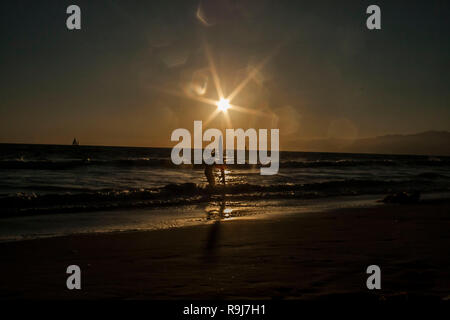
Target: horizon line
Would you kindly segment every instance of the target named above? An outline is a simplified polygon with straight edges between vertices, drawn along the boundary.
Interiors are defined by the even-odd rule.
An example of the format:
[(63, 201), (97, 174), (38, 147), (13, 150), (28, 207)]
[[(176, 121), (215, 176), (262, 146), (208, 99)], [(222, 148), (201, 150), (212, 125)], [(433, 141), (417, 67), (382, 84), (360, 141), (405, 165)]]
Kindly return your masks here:
[[(90, 144), (82, 145), (62, 144), (50, 143), (25, 143), (21, 142), (17, 143), (0, 142), (0, 145), (24, 145), (47, 146), (60, 146), (77, 148), (82, 147), (102, 147), (119, 148), (123, 148), (162, 149), (171, 149), (174, 147), (165, 147), (143, 146), (121, 145), (94, 145)], [(329, 151), (320, 151), (290, 150), (284, 149), (286, 150), (279, 150), (279, 152), (287, 152), (310, 153), (319, 153), (342, 154), (349, 154), (372, 155), (381, 155), (404, 156), (429, 156), (450, 157), (450, 155), (445, 155), (441, 154), (439, 155), (435, 154), (413, 153), (388, 153), (366, 152), (351, 152)], [(242, 149), (233, 149), (237, 151)], [(195, 150), (194, 148), (190, 148), (191, 150)], [(249, 151), (246, 149), (242, 151)], [(443, 131), (449, 133), (449, 131)], [(265, 151), (270, 151), (269, 149)], [(204, 148), (201, 149), (204, 150)]]

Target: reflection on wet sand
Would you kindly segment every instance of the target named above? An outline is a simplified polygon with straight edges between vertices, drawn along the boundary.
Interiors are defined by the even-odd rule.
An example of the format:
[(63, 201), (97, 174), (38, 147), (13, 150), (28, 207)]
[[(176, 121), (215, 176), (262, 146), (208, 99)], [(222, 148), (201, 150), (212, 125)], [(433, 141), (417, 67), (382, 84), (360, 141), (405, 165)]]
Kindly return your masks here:
[(217, 262), (218, 254), (217, 256), (219, 246), (220, 238), (220, 233), (221, 221), (230, 217), (232, 209), (226, 207), (226, 199), (224, 194), (218, 201), (218, 205), (215, 201), (211, 202), (211, 206), (206, 208), (207, 220), (215, 220), (210, 229), (208, 233), (206, 244), (204, 259), (207, 262), (212, 263)]

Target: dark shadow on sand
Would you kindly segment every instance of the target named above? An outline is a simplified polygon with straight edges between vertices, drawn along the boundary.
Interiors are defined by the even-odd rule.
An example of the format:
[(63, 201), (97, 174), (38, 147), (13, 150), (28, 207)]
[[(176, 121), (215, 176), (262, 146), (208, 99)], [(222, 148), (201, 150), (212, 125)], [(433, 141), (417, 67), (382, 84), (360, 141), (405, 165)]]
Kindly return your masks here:
[(207, 211), (207, 220), (215, 220), (210, 229), (208, 233), (204, 254), (203, 258), (206, 263), (216, 263), (218, 259), (218, 254), (220, 238), (221, 230), (221, 220), (223, 219), (226, 206), (225, 196), (223, 195), (219, 201), (219, 208)]

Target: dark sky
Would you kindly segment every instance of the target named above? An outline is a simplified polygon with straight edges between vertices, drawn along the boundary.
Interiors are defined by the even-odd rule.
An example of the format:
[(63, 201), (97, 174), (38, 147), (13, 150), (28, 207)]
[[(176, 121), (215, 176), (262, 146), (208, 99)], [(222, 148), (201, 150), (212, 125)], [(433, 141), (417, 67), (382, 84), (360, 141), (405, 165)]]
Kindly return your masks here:
[[(190, 90), (200, 83), (207, 86), (206, 93), (197, 95), (217, 100), (217, 96), (205, 52), (206, 45), (210, 48), (225, 95), (229, 94), (250, 72), (252, 76), (248, 84), (232, 102), (247, 108), (264, 112), (265, 116), (229, 111), (233, 128), (279, 128), (281, 148), (295, 149), (295, 139), (337, 137), (352, 138), (397, 133), (413, 133), (429, 130), (450, 130), (449, 1), (307, 1), (233, 0), (132, 1), (128, 0), (64, 1), (19, 1), (2, 2), (1, 20), (0, 127), (0, 142), (43, 143), (70, 143), (75, 135), (83, 144), (156, 146), (173, 146), (169, 136), (174, 129), (184, 127), (192, 130), (193, 120), (206, 120), (216, 107), (187, 98), (184, 90)], [(69, 31), (66, 27), (66, 8), (71, 4), (80, 5), (82, 12), (82, 31)], [(371, 4), (380, 5), (382, 13), (382, 30), (371, 31), (366, 28), (366, 7)], [(220, 128), (225, 124), (220, 115), (208, 126)], [(196, 16), (199, 6), (210, 26), (205, 26)], [(255, 73), (255, 67), (270, 55), (268, 62)]]

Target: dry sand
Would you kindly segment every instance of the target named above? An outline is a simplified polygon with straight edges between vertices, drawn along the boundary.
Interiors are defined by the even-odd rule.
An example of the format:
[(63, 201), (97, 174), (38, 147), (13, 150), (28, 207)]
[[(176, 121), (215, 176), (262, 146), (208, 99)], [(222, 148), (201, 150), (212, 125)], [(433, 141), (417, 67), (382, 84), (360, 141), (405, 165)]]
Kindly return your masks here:
[[(415, 205), (389, 205), (373, 208), (339, 210), (319, 213), (315, 212), (269, 219), (222, 221), (207, 225), (156, 231), (79, 235), (0, 244), (1, 259), (0, 270), (2, 277), (0, 292), (2, 299), (19, 298), (88, 299), (99, 298), (144, 299), (183, 299), (292, 298), (309, 299), (344, 296), (348, 294), (364, 295), (369, 293), (366, 287), (366, 267), (373, 264), (380, 265), (382, 274), (382, 289), (369, 294), (381, 298), (406, 295), (423, 295), (444, 298), (450, 296), (450, 200), (425, 202)], [(66, 290), (66, 267), (73, 264), (80, 265), (82, 272), (82, 290)]]

